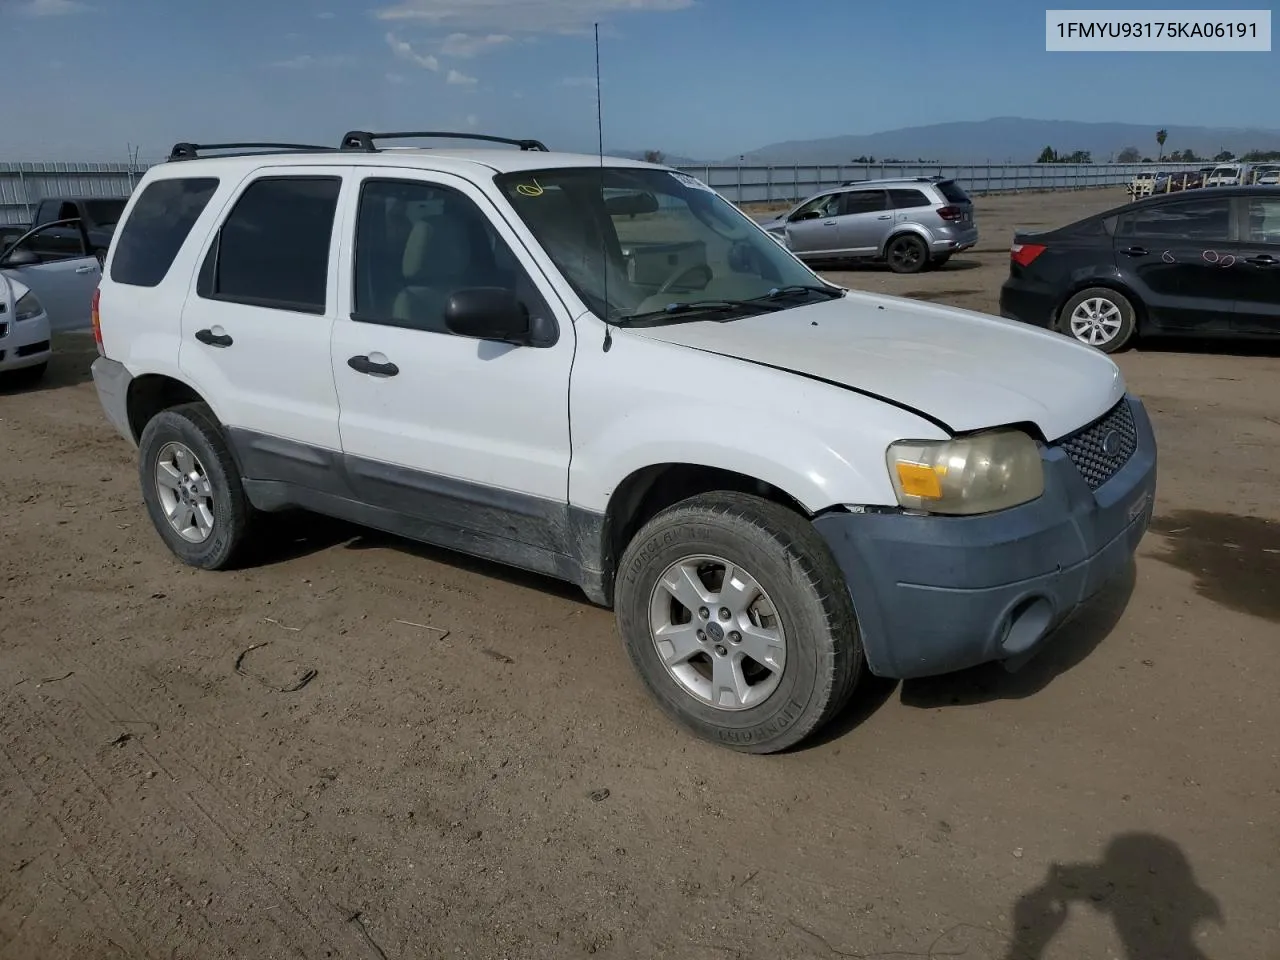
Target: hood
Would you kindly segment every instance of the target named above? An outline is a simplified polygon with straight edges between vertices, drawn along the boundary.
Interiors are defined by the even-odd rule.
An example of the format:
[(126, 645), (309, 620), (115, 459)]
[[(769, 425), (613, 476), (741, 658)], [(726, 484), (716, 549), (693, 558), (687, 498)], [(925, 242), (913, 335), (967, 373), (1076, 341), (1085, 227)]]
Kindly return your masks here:
[(916, 411), (958, 433), (1020, 422), (1033, 422), (1050, 442), (1100, 417), (1122, 397), (1126, 386), (1117, 365), (1103, 353), (1060, 335), (1020, 323), (970, 311), (901, 298), (851, 292), (844, 298), (728, 322), (701, 321), (627, 331), (647, 338), (712, 352), (830, 381)]

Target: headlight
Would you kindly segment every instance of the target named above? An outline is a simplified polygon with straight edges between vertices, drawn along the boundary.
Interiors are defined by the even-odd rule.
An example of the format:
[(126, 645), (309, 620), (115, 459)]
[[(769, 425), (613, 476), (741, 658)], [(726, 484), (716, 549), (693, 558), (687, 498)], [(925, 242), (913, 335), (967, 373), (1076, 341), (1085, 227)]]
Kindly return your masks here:
[(32, 319), (44, 312), (44, 308), (34, 293), (28, 292), (18, 299), (16, 306), (16, 321), (22, 321)]
[(899, 503), (904, 508), (940, 514), (965, 515), (991, 512), (1031, 501), (1040, 496), (1044, 488), (1043, 464), (1037, 442), (1027, 433), (1012, 429), (1000, 429), (945, 441), (903, 441), (891, 445), (887, 453), (888, 467)]

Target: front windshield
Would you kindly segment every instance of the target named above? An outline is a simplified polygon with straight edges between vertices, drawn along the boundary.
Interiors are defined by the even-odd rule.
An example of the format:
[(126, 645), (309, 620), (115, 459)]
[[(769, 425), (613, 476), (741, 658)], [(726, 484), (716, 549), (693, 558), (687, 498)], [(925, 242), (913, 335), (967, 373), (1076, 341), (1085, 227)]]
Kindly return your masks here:
[(697, 180), (680, 173), (648, 168), (591, 168), (578, 167), (499, 175), (495, 182), (562, 273), (597, 316), (616, 323), (672, 307), (712, 301), (737, 303), (766, 298), (784, 288), (826, 285), (731, 204)]

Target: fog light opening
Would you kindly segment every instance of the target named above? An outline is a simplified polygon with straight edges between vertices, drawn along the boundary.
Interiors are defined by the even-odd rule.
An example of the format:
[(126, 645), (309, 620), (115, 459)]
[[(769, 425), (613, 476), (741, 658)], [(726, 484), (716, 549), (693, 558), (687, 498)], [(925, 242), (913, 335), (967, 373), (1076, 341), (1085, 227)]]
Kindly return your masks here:
[(1027, 651), (1036, 645), (1046, 634), (1053, 620), (1054, 608), (1051, 602), (1044, 596), (1033, 596), (1020, 601), (1010, 613), (1007, 621), (1008, 625), (1001, 646), (1004, 653), (1011, 656)]

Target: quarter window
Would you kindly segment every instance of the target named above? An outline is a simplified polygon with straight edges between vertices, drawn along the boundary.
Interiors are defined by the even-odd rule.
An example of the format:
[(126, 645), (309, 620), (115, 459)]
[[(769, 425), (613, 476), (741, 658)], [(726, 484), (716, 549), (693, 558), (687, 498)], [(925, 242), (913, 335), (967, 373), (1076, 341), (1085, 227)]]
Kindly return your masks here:
[(913, 189), (894, 189), (889, 191), (890, 200), (895, 209), (906, 209), (932, 206), (932, 202), (922, 191)]
[(201, 297), (270, 308), (320, 314), (325, 312), (330, 249), (335, 215), (341, 184), (340, 177), (264, 177), (253, 182), (241, 195), (222, 227), (203, 264), (197, 291)]
[(1280, 199), (1266, 198), (1251, 198), (1248, 203), (1247, 236), (1250, 243), (1280, 244)]
[(444, 318), (445, 305), (456, 291), (469, 288), (493, 287), (511, 290), (527, 311), (547, 315), (547, 306), (511, 250), (482, 211), (469, 198), (452, 189), (419, 181), (369, 180), (363, 184), (359, 203), (354, 266), (353, 320), (449, 334)]
[(143, 189), (116, 239), (111, 268), (111, 278), (115, 283), (154, 288), (162, 282), (196, 221), (207, 205), (219, 183), (217, 178), (180, 178), (155, 180)]

